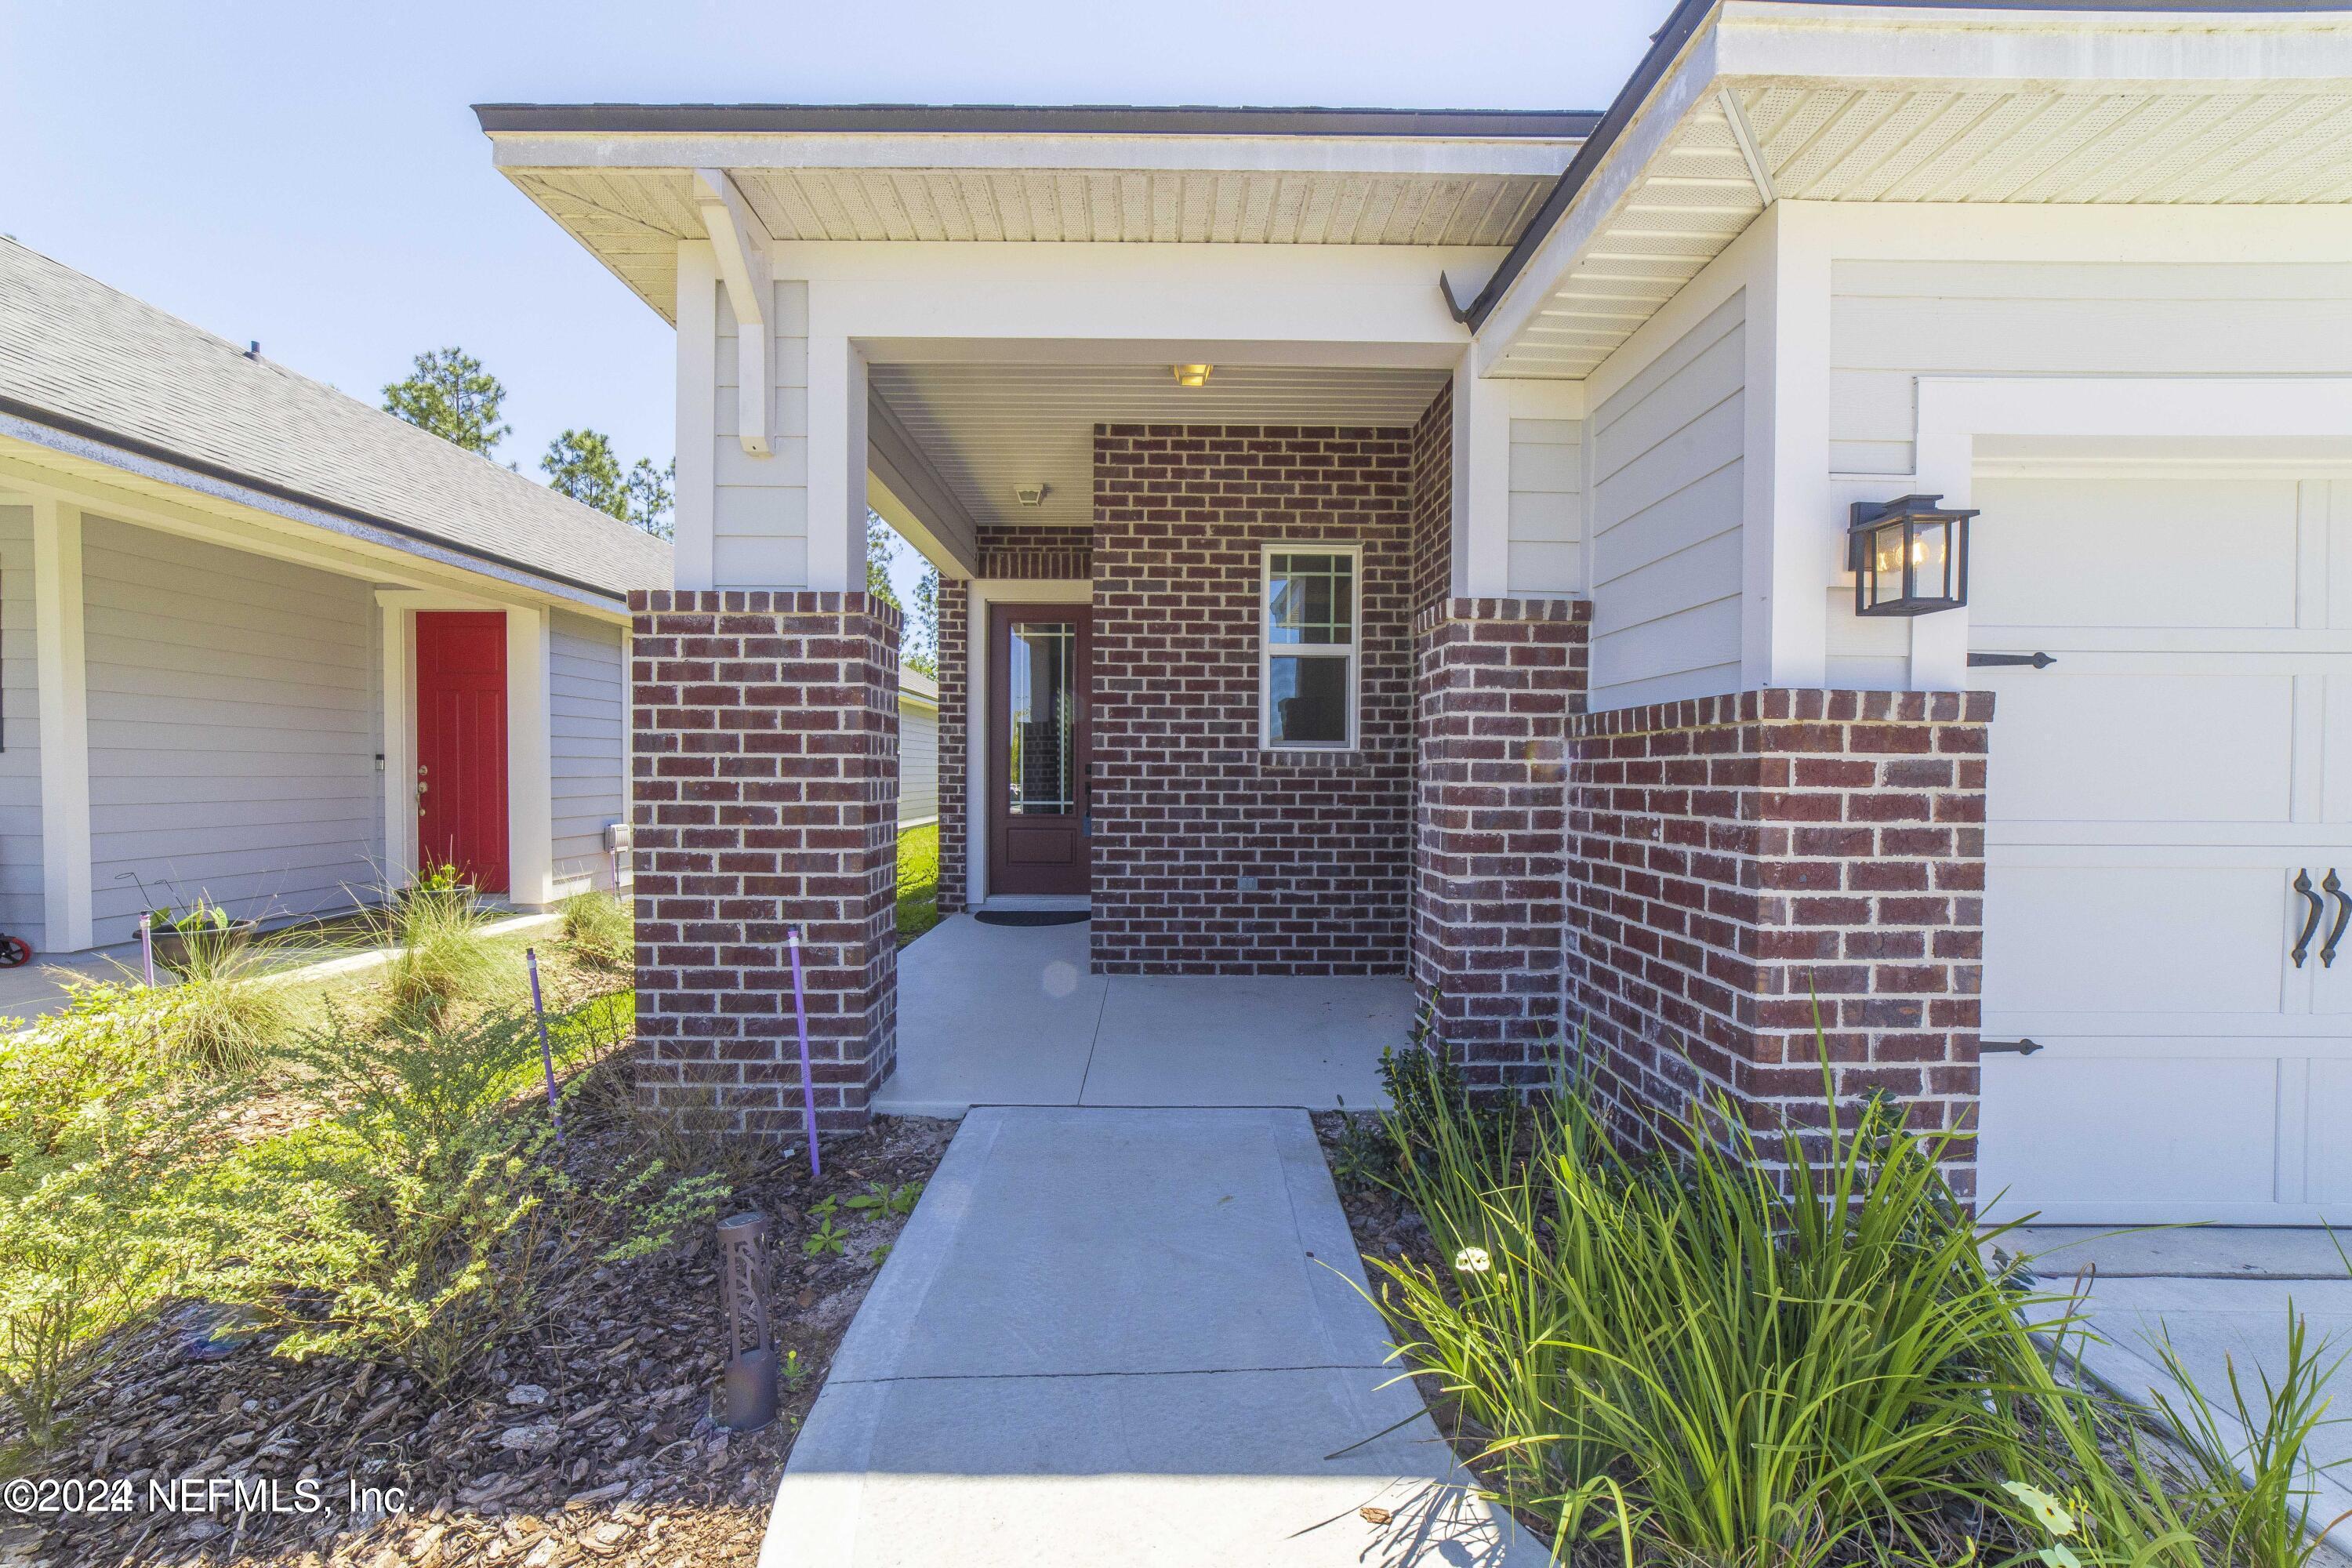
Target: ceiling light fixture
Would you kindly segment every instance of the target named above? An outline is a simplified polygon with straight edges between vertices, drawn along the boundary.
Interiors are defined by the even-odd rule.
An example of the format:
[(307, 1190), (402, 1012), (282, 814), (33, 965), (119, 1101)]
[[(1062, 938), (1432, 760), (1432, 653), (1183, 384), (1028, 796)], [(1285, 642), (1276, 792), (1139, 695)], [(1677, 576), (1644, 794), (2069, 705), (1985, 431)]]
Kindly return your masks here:
[(1205, 385), (1213, 369), (1213, 365), (1206, 363), (1179, 363), (1171, 367), (1176, 383), (1182, 387), (1200, 387)]
[(1041, 481), (1023, 484), (1017, 484), (1014, 488), (1017, 501), (1024, 507), (1039, 507), (1050, 487)]

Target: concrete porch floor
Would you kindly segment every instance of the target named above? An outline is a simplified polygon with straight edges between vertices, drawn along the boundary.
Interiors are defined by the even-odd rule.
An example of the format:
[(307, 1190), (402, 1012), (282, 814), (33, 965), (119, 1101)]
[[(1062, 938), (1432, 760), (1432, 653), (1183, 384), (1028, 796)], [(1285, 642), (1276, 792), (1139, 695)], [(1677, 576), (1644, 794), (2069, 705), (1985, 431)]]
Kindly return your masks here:
[(1032, 928), (991, 927), (955, 914), (898, 954), (898, 1068), (872, 1102), (879, 1113), (956, 1117), (976, 1105), (1374, 1108), (1383, 1103), (1376, 1068), (1382, 1047), (1405, 1043), (1413, 1016), (1412, 988), (1403, 977), (1108, 976), (1087, 973), (1087, 924)]

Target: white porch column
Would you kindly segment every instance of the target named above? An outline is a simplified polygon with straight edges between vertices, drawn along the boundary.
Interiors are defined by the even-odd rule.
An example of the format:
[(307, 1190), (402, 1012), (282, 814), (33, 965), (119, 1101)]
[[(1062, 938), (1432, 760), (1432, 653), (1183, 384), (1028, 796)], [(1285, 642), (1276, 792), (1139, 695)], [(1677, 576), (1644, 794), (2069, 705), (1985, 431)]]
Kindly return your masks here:
[(552, 853), (551, 622), (544, 607), (506, 609), (509, 901), (526, 908), (543, 908), (554, 902), (554, 869)]
[(1830, 602), (1843, 568), (1845, 512), (1829, 476), (1831, 249), (1817, 205), (1776, 200), (1738, 243), (1759, 247), (1748, 295), (1744, 407), (1742, 687), (1813, 688), (1826, 685)]
[(676, 307), (676, 472), (674, 483), (674, 588), (701, 592), (713, 587), (713, 528), (718, 388), (717, 270), (710, 241), (697, 239), (678, 243)]
[(415, 749), (414, 616), (407, 601), (415, 595), (379, 590), (375, 596), (381, 619), (383, 773), (382, 782), (384, 836), (383, 876), (390, 889), (404, 886), (415, 876), (418, 804), (415, 789)]
[(1453, 385), (1452, 471), (1452, 593), (1453, 596), (1497, 598), (1508, 596), (1509, 479), (1511, 390), (1505, 383), (1477, 374), (1475, 344), (1465, 350), (1455, 369)]
[(868, 458), (868, 384), (865, 355), (844, 335), (812, 333), (807, 342), (807, 548), (805, 585), (814, 590), (862, 591), (866, 584), (866, 528)]
[(82, 515), (79, 508), (53, 498), (37, 497), (33, 501), (37, 678), (41, 781), (45, 941), (48, 952), (77, 952), (93, 946), (93, 881), (84, 613)]

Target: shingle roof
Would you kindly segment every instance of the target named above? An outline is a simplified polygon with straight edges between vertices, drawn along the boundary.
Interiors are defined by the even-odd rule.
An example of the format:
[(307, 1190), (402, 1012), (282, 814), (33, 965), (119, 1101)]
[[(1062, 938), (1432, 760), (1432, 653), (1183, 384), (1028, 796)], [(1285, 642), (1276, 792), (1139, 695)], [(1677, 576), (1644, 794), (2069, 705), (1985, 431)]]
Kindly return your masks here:
[(635, 587), (667, 587), (673, 579), (668, 544), (334, 389), (236, 347), (19, 244), (0, 239), (0, 409), (103, 443), (110, 437), (145, 454), (383, 526), (470, 555), (617, 596)]

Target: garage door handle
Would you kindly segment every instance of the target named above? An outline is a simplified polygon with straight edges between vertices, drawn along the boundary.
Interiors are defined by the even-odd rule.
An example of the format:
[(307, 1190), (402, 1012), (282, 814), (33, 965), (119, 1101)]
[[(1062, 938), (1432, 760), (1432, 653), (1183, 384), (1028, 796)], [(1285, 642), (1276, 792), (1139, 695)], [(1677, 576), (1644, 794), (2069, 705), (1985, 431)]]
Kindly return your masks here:
[(2337, 903), (2337, 912), (2322, 949), (2323, 966), (2331, 968), (2348, 921), (2352, 923), (2352, 899), (2345, 893), (2335, 868), (2331, 868), (2320, 886)]
[(2007, 1041), (1979, 1040), (1979, 1053), (2004, 1053), (2029, 1056), (2044, 1048), (2043, 1045), (2029, 1037)]
[(2031, 653), (1971, 652), (1967, 657), (1967, 666), (1973, 668), (2024, 666), (2038, 669), (2044, 668), (2057, 662), (2054, 657), (2042, 650)]
[(2308, 954), (2311, 942), (2324, 913), (2325, 904), (2308, 877), (2307, 868), (2299, 868), (2297, 877), (2293, 884), (2294, 889), (2308, 901), (2309, 910), (2291, 954), (2295, 967), (2303, 966)]

